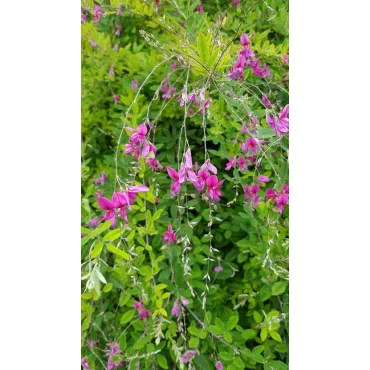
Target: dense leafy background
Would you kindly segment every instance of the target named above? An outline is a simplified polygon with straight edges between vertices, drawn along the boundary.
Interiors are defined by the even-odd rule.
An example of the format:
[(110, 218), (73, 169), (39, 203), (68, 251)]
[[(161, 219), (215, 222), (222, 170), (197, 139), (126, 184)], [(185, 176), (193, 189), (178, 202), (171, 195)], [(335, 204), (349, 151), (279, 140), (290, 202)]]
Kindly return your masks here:
[[(214, 369), (216, 361), (221, 361), (225, 369), (288, 369), (288, 206), (281, 216), (274, 211), (270, 202), (264, 202), (264, 184), (261, 190), (261, 204), (253, 211), (245, 204), (243, 186), (252, 183), (254, 167), (247, 171), (224, 171), (228, 157), (240, 154), (239, 141), (234, 142), (242, 126), (238, 116), (247, 121), (248, 112), (258, 115), (261, 128), (267, 139), (276, 140), (265, 121), (265, 111), (258, 98), (263, 90), (280, 108), (288, 103), (287, 82), (282, 87), (281, 82), (288, 69), (280, 63), (288, 51), (288, 5), (286, 1), (241, 1), (237, 9), (231, 1), (211, 1), (203, 3), (205, 14), (196, 12), (197, 2), (184, 0), (160, 2), (157, 11), (153, 1), (122, 1), (122, 16), (117, 14), (118, 1), (100, 2), (106, 15), (93, 24), (93, 1), (81, 2), (86, 9), (87, 21), (82, 27), (82, 232), (82, 276), (92, 277), (93, 289), (87, 289), (83, 279), (82, 310), (82, 357), (87, 356), (91, 369), (104, 369), (107, 363), (105, 352), (111, 342), (119, 342), (122, 353), (116, 358), (123, 360), (123, 368), (136, 369), (138, 360), (142, 369), (177, 368)], [(165, 170), (167, 166), (177, 168), (177, 152), (184, 111), (175, 100), (165, 101), (159, 98), (150, 106), (149, 119), (157, 125), (154, 142), (158, 149), (157, 158), (165, 168), (155, 175), (144, 162), (138, 167), (136, 180), (151, 187), (149, 193), (141, 193), (129, 214), (129, 231), (117, 227), (113, 231), (106, 222), (97, 227), (88, 226), (91, 219), (102, 214), (95, 195), (100, 188), (108, 198), (113, 194), (115, 182), (115, 150), (126, 112), (138, 91), (131, 88), (132, 80), (137, 79), (140, 86), (156, 65), (169, 56), (181, 53), (191, 65), (189, 84), (200, 85), (208, 75), (205, 69), (185, 57), (193, 53), (212, 69), (211, 55), (207, 39), (208, 35), (217, 36), (223, 49), (231, 43), (213, 77), (208, 90), (212, 100), (207, 117), (207, 146), (212, 162), (219, 170), (218, 176), (225, 179), (221, 199), (213, 213), (212, 229), (212, 245), (219, 250), (211, 264), (209, 290), (204, 311), (200, 296), (205, 289), (204, 276), (207, 272), (209, 244), (209, 204), (197, 197), (181, 204), (189, 208), (178, 208), (169, 191), (171, 181)], [(168, 73), (172, 82), (178, 81), (177, 92), (182, 89), (186, 74), (179, 61), (177, 70), (171, 72), (170, 65), (175, 59), (158, 67), (142, 88), (127, 118), (127, 125), (135, 128), (144, 121), (155, 91)], [(234, 83), (224, 76), (240, 49), (239, 37), (242, 32), (255, 35), (251, 38), (252, 48), (273, 73), (266, 81), (247, 72), (244, 83)], [(287, 148), (289, 140), (284, 136), (266, 156), (270, 160), (262, 160), (259, 172), (270, 177), (269, 187), (279, 188), (288, 182)], [(204, 163), (202, 115), (197, 114), (187, 119), (187, 136), (193, 155), (193, 162)], [(192, 249), (188, 254), (191, 273), (187, 282), (181, 260), (182, 243), (163, 248), (162, 237), (170, 222), (183, 236), (187, 235)], [(132, 158), (122, 155), (123, 144), (128, 142), (129, 132), (125, 131), (120, 144), (118, 159), (119, 177), (128, 179)], [(133, 306), (140, 296), (153, 315), (146, 323), (139, 320)], [(179, 320), (170, 314), (175, 300), (185, 296), (190, 302)], [(182, 364), (179, 359), (188, 349), (195, 349), (197, 354), (190, 363)], [(143, 29), (164, 48), (152, 46), (139, 34)], [(103, 171), (107, 173), (108, 178), (103, 186), (95, 186), (94, 181)], [(112, 94), (120, 94), (119, 104), (114, 104)], [(121, 36), (115, 36), (116, 24), (121, 25)], [(216, 274), (212, 268), (220, 264), (224, 269)], [(90, 347), (86, 344), (87, 339), (99, 342)], [(194, 288), (195, 296), (191, 295), (188, 283)], [(112, 78), (108, 72), (112, 66), (115, 74)], [(98, 45), (92, 48), (90, 40), (94, 40)], [(128, 254), (131, 249), (137, 256)]]

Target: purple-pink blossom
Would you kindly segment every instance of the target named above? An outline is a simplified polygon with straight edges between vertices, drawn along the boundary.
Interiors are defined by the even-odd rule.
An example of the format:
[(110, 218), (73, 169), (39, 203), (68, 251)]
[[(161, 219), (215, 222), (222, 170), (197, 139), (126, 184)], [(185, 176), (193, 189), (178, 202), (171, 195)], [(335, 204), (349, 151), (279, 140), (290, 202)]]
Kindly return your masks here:
[(117, 104), (119, 102), (120, 96), (121, 95), (115, 94), (113, 95), (114, 103), (115, 104)]
[(181, 301), (184, 306), (185, 306), (189, 304), (189, 300), (183, 297), (181, 297)]
[(211, 201), (221, 201), (219, 197), (223, 194), (222, 193), (219, 189), (224, 182), (225, 180), (218, 181), (217, 175), (213, 175), (208, 177), (206, 181), (207, 193), (208, 196)]
[(216, 266), (215, 268), (214, 266), (214, 271), (217, 272), (219, 272), (223, 270), (223, 267), (221, 266)]
[(268, 111), (266, 111), (266, 121), (270, 126), (275, 131), (278, 138), (281, 138), (283, 134), (289, 135), (289, 120), (288, 116), (289, 112), (289, 104), (288, 104), (280, 111), (279, 116), (278, 118), (273, 116), (272, 117), (270, 116)]
[(116, 31), (115, 34), (116, 36), (120, 36), (121, 26), (119, 25), (114, 26), (116, 27)]
[(185, 178), (186, 170), (185, 168), (181, 168), (178, 174), (173, 168), (169, 167), (167, 167), (167, 171), (169, 176), (174, 180), (171, 185), (171, 196), (172, 198), (180, 192), (181, 188), (181, 184), (185, 182)]
[(237, 161), (238, 165), (239, 165), (240, 169), (245, 170), (249, 169), (247, 167), (246, 161), (244, 157), (239, 157)]
[(219, 361), (217, 361), (215, 365), (216, 369), (219, 370), (223, 370), (223, 364)]
[(98, 23), (101, 16), (102, 11), (100, 6), (98, 6), (96, 5), (94, 9), (94, 19), (93, 19), (95, 24)]
[(244, 197), (247, 202), (250, 199), (248, 198), (252, 198), (253, 203), (257, 206), (259, 205), (259, 200), (258, 193), (260, 190), (260, 189), (259, 185), (255, 184), (254, 183), (251, 187), (248, 185), (245, 186), (244, 190), (245, 192)]
[(87, 360), (87, 356), (86, 355), (83, 359), (82, 357), (81, 364), (83, 368), (83, 369), (88, 370), (90, 369), (90, 366)]
[(167, 244), (168, 246), (177, 239), (177, 238), (174, 232), (171, 224), (169, 224), (168, 227), (168, 231), (164, 233), (164, 236), (163, 241), (167, 241)]
[(236, 166), (236, 158), (235, 156), (232, 158), (229, 157), (228, 160), (228, 164), (227, 162), (225, 170), (227, 170), (227, 171), (231, 169), (231, 168), (235, 168)]
[(259, 175), (258, 178), (258, 182), (261, 183), (268, 182), (270, 181), (269, 177), (261, 175)]
[(276, 204), (279, 210), (279, 212), (281, 215), (285, 207), (285, 205), (289, 204), (289, 184), (288, 186), (287, 184), (282, 186), (282, 187), (278, 193), (276, 193), (276, 191), (272, 189), (266, 189), (266, 202), (270, 199), (272, 199), (272, 202)]
[(90, 43), (93, 48), (96, 47), (97, 43), (93, 40), (90, 40)]
[(145, 308), (145, 306), (140, 297), (139, 300), (140, 301), (135, 302), (134, 305), (135, 310), (137, 311), (139, 315), (139, 319), (145, 322), (147, 321), (147, 316), (151, 316), (151, 312)]
[(270, 101), (267, 97), (266, 94), (262, 94), (262, 100), (265, 106), (267, 107), (271, 107), (271, 105), (272, 105)]
[(197, 7), (197, 11), (199, 14), (203, 14), (204, 12), (204, 11), (203, 7), (201, 3), (198, 3)]
[(175, 70), (177, 66), (177, 65), (178, 64), (174, 63), (170, 65), (170, 68), (173, 70)]
[(171, 311), (171, 315), (174, 316), (178, 317), (180, 314), (180, 306), (178, 300), (175, 300), (174, 304)]
[(132, 89), (135, 90), (137, 89), (138, 85), (138, 80), (133, 80), (131, 86)]
[(283, 58), (283, 60), (281, 64), (284, 66), (287, 62), (289, 58), (289, 56), (288, 55), (284, 55)]

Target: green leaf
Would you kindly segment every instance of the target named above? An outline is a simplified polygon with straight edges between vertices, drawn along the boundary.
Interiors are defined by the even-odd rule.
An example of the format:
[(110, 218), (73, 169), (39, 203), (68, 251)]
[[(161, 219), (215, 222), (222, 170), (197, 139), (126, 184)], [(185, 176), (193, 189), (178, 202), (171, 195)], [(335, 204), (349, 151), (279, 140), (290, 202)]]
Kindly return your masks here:
[(161, 354), (157, 354), (156, 357), (158, 363), (160, 367), (164, 369), (168, 369), (168, 366), (166, 358), (162, 355)]
[[(245, 340), (251, 339), (255, 337), (256, 336), (256, 332), (255, 331), (251, 329), (248, 329), (242, 332), (242, 338)], [(258, 312), (257, 313), (258, 315)], [(262, 320), (262, 317), (261, 318)]]
[(103, 232), (108, 229), (111, 225), (111, 220), (109, 220), (101, 224), (95, 229), (92, 231), (90, 235), (92, 238), (95, 237)]
[(259, 131), (259, 137), (262, 138), (267, 138), (271, 137), (275, 135), (275, 131), (270, 128), (266, 127), (262, 128), (260, 128)]
[(101, 252), (103, 248), (104, 244), (105, 243), (98, 243), (96, 244), (95, 244), (93, 249), (92, 250), (90, 254), (91, 258), (95, 258), (99, 255), (100, 255)]
[(103, 289), (103, 292), (106, 293), (107, 293), (112, 290), (113, 284), (111, 283), (109, 283), (105, 285)]
[(122, 315), (120, 322), (121, 325), (122, 323), (122, 325), (127, 323), (128, 322), (132, 320), (135, 315), (136, 310), (130, 310), (126, 312)]
[(268, 333), (268, 330), (265, 328), (261, 330), (260, 337), (262, 341), (265, 341), (267, 337)]
[(262, 315), (260, 314), (258, 313), (260, 312), (254, 311), (253, 314), (253, 316), (257, 324), (261, 323), (263, 319)]
[(265, 285), (261, 288), (260, 293), (260, 298), (262, 302), (270, 298), (272, 294), (272, 291), (271, 286), (267, 285)]
[(227, 352), (220, 352), (219, 354), (222, 360), (227, 361), (231, 361), (233, 360), (233, 356)]
[(113, 241), (117, 239), (123, 234), (125, 230), (123, 229), (116, 229), (111, 231), (104, 236), (103, 241)]
[(199, 345), (199, 338), (195, 337), (191, 337), (191, 338), (189, 342), (189, 347), (193, 348), (197, 348)]
[(126, 260), (130, 260), (131, 258), (129, 254), (117, 248), (113, 245), (112, 244), (108, 244), (107, 246), (107, 250), (114, 254), (115, 254), (121, 257)]
[(276, 370), (287, 370), (288, 368), (288, 366), (286, 364), (281, 361), (274, 360), (269, 362), (270, 366), (271, 366)]
[(226, 325), (226, 329), (229, 330), (230, 330), (234, 329), (238, 321), (238, 316), (231, 316), (228, 321)]
[(199, 33), (197, 37), (197, 50), (202, 64), (207, 64), (207, 40), (204, 34), (203, 33)]
[(280, 333), (278, 333), (275, 331), (269, 331), (270, 336), (276, 341), (278, 342), (282, 342), (282, 340), (279, 334)]
[(272, 289), (272, 295), (276, 296), (284, 293), (286, 289), (286, 285), (288, 285), (284, 282), (277, 282), (273, 284)]
[(223, 336), (226, 342), (231, 343), (232, 343), (232, 336), (229, 332), (225, 332)]
[(233, 362), (235, 366), (236, 366), (241, 369), (244, 369), (245, 368), (244, 364), (242, 360), (239, 356), (236, 356)]

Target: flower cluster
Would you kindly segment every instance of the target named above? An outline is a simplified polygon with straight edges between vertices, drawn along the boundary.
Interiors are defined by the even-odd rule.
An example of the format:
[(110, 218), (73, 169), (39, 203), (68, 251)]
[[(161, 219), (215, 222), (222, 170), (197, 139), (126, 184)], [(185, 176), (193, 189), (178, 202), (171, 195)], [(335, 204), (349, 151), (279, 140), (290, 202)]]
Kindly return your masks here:
[(81, 364), (84, 370), (88, 370), (91, 369), (89, 364), (87, 360), (87, 356), (86, 355), (83, 359), (82, 357)]
[[(190, 149), (188, 149), (185, 155), (185, 163), (182, 164), (178, 173), (172, 167), (167, 167), (168, 175), (174, 180), (171, 185), (171, 196), (172, 198), (180, 192), (182, 184), (188, 181), (193, 184), (199, 194), (206, 186), (206, 190), (202, 197), (202, 200), (206, 198), (212, 201), (219, 201), (222, 193), (219, 189), (225, 180), (218, 181), (216, 167), (212, 165), (209, 159), (202, 165), (198, 172), (198, 162), (195, 163), (195, 172), (193, 168), (191, 153)], [(211, 176), (210, 172), (215, 173)]]
[(98, 204), (101, 209), (108, 211), (103, 218), (103, 221), (112, 220), (111, 226), (113, 229), (116, 225), (116, 215), (120, 214), (127, 224), (128, 222), (126, 206), (130, 211), (131, 209), (130, 205), (132, 205), (137, 197), (136, 193), (142, 192), (146, 192), (150, 189), (144, 185), (140, 185), (136, 186), (128, 186), (127, 190), (122, 192), (115, 192), (112, 196), (112, 201), (104, 197), (98, 197)]
[(254, 204), (257, 206), (259, 205), (259, 199), (258, 194), (260, 190), (260, 186), (256, 184), (254, 184), (251, 186), (250, 186), (247, 184), (244, 189), (245, 192), (244, 197), (247, 202), (250, 198), (251, 198)]
[[(145, 159), (154, 172), (157, 169), (163, 169), (162, 165), (155, 158), (155, 154), (157, 151), (156, 147), (148, 140), (146, 136), (148, 131), (146, 123), (139, 125), (137, 129), (126, 128), (133, 133), (129, 139), (130, 144), (126, 144), (123, 153), (127, 155), (132, 155), (136, 161), (140, 156)], [(154, 127), (148, 122), (149, 126)]]
[(94, 19), (93, 19), (95, 24), (98, 23), (101, 17), (102, 12), (101, 7), (96, 5), (94, 9)]
[(267, 189), (266, 192), (266, 201), (267, 201), (272, 198), (272, 202), (275, 203), (279, 210), (279, 213), (282, 214), (285, 205), (290, 203), (289, 202), (289, 185), (285, 183), (277, 194), (274, 189)]
[(240, 38), (241, 44), (244, 48), (239, 52), (238, 58), (234, 66), (229, 69), (229, 78), (232, 80), (239, 80), (244, 81), (244, 71), (247, 67), (251, 67), (255, 75), (265, 78), (271, 74), (267, 68), (265, 63), (262, 69), (260, 66), (258, 58), (252, 58), (255, 56), (254, 52), (250, 49), (249, 44), (250, 43), (249, 38), (246, 34), (243, 33)]
[(137, 312), (138, 312), (140, 320), (144, 321), (145, 323), (147, 320), (147, 316), (151, 316), (151, 312), (149, 310), (145, 309), (145, 306), (140, 297), (139, 300), (139, 301), (134, 303), (134, 307)]

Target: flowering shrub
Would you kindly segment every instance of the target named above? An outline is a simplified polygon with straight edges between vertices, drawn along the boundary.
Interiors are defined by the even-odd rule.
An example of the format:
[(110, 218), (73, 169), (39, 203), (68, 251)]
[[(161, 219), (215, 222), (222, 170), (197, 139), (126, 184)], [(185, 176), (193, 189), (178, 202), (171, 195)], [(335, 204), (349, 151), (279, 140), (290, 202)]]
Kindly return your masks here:
[(215, 2), (116, 0), (95, 2), (82, 0), (82, 250), (82, 348), (81, 365), (83, 369), (256, 369), (279, 370), (288, 368), (288, 226), (289, 210), (288, 157), (289, 135), (287, 7), (283, 1), (221, 1)]

